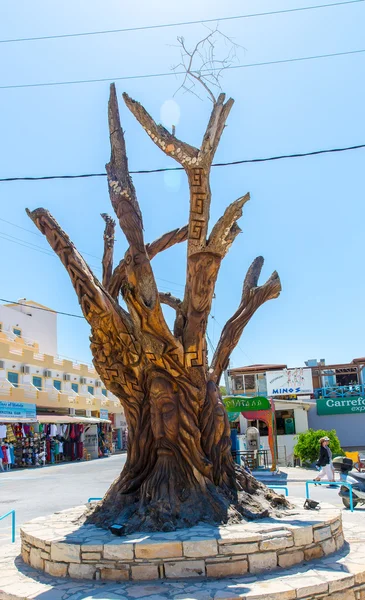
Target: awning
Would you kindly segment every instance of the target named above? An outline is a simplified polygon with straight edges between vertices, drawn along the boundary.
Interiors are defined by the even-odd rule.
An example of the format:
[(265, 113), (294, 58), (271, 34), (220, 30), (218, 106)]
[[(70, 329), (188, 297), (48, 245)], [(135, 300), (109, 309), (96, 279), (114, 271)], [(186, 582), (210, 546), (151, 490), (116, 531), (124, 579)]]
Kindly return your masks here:
[(35, 421), (30, 419), (6, 418), (0, 418), (0, 424), (15, 424), (17, 423), (30, 424), (38, 422), (38, 423), (51, 424), (89, 424), (89, 425), (102, 423), (106, 423), (111, 424), (110, 420), (91, 417), (74, 416), (64, 415), (66, 416), (58, 415), (37, 415), (37, 420)]
[(66, 415), (37, 415), (37, 420), (39, 423), (50, 424), (71, 424), (69, 423), (78, 424), (86, 424), (111, 423), (111, 421), (106, 419), (102, 419), (93, 417), (74, 416)]

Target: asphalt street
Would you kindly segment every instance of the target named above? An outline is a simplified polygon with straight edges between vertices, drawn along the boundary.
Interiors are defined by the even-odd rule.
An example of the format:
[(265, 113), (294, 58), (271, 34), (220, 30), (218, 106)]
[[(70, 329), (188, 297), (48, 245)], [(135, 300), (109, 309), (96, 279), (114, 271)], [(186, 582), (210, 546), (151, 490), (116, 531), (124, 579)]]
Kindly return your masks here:
[[(126, 458), (126, 454), (119, 454), (109, 457), (85, 462), (67, 463), (34, 469), (0, 472), (0, 516), (12, 509), (16, 509), (16, 516), (17, 526), (38, 516), (44, 516), (51, 513), (85, 503), (89, 497), (102, 497), (123, 468)], [(10, 519), (0, 521), (0, 544), (4, 538), (9, 539), (10, 533)]]
[[(12, 509), (16, 510), (17, 527), (23, 523), (39, 516), (43, 516), (61, 510), (85, 503), (89, 497), (102, 497), (123, 468), (126, 458), (126, 454), (122, 454), (87, 462), (69, 463), (31, 470), (25, 470), (0, 473), (0, 516)], [(338, 495), (338, 489), (321, 486), (317, 488), (310, 486), (311, 498), (343, 508), (342, 502)], [(305, 486), (303, 482), (293, 483), (288, 482), (289, 496), (305, 498)], [(10, 536), (10, 518), (0, 522), (0, 545), (3, 540), (8, 541)], [(356, 508), (356, 517), (365, 515), (365, 507)]]

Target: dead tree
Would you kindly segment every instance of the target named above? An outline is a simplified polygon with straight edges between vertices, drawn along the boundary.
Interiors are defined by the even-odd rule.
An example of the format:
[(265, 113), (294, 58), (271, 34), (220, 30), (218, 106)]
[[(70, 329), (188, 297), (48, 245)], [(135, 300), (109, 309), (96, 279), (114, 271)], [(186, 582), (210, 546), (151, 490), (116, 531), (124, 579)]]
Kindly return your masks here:
[[(127, 461), (121, 474), (90, 517), (91, 521), (106, 528), (114, 523), (124, 524), (126, 533), (137, 530), (169, 530), (192, 525), (200, 521), (215, 522), (237, 521), (245, 517), (265, 516), (285, 501), (248, 475), (232, 461), (229, 422), (217, 385), (246, 324), (263, 303), (279, 295), (281, 287), (276, 271), (262, 286), (257, 285), (264, 259), (256, 258), (246, 275), (239, 307), (224, 328), (210, 367), (207, 363), (206, 329), (220, 264), (240, 231), (237, 221), (250, 194), (242, 196), (229, 205), (208, 236), (208, 228), (211, 193), (209, 180), (212, 162), (233, 103), (222, 92), (214, 103), (200, 149), (182, 141), (154, 121), (142, 105), (123, 94), (124, 102), (151, 139), (162, 151), (182, 165), (187, 175), (190, 189), (190, 212), (188, 225), (168, 233), (151, 243), (145, 244), (141, 210), (129, 172), (124, 135), (120, 123), (115, 84), (111, 86), (108, 112), (111, 149), (110, 162), (106, 165), (111, 203), (129, 245), (124, 257), (113, 270), (114, 221), (105, 215), (103, 271), (102, 284), (95, 276), (72, 242), (48, 211), (40, 208), (28, 213), (67, 269), (85, 317), (91, 327), (91, 347), (94, 365), (107, 389), (118, 397), (125, 411), (129, 432)], [(156, 254), (187, 240), (187, 273), (184, 297), (179, 299), (158, 290), (152, 267), (152, 259)], [(174, 333), (167, 327), (162, 308), (164, 302), (176, 310)], [(127, 310), (117, 302), (121, 294)]]

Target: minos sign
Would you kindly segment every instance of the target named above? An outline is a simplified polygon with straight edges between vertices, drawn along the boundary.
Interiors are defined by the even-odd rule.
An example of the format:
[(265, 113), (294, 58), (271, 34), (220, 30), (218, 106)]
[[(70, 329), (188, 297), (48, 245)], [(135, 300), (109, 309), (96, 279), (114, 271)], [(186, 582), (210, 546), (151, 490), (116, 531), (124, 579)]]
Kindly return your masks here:
[(313, 394), (313, 386), (311, 369), (307, 368), (297, 368), (295, 369), (285, 369), (281, 371), (276, 371), (266, 372), (267, 390), (268, 397), (286, 395), (290, 396), (301, 394)]
[(347, 414), (356, 414), (365, 412), (365, 398), (361, 397), (350, 397), (346, 398), (327, 398), (317, 399), (317, 415), (324, 415)]

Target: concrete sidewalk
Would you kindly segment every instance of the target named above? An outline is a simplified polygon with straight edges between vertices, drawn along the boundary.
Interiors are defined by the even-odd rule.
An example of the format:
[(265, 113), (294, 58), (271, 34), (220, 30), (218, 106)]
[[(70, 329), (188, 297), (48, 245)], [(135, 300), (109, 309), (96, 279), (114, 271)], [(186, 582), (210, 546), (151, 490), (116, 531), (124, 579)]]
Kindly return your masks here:
[(268, 485), (272, 484), (285, 485), (289, 483), (302, 482), (313, 479), (317, 476), (318, 472), (316, 469), (308, 469), (300, 467), (279, 467), (278, 471), (272, 472), (269, 470), (255, 470), (251, 473), (259, 480)]

